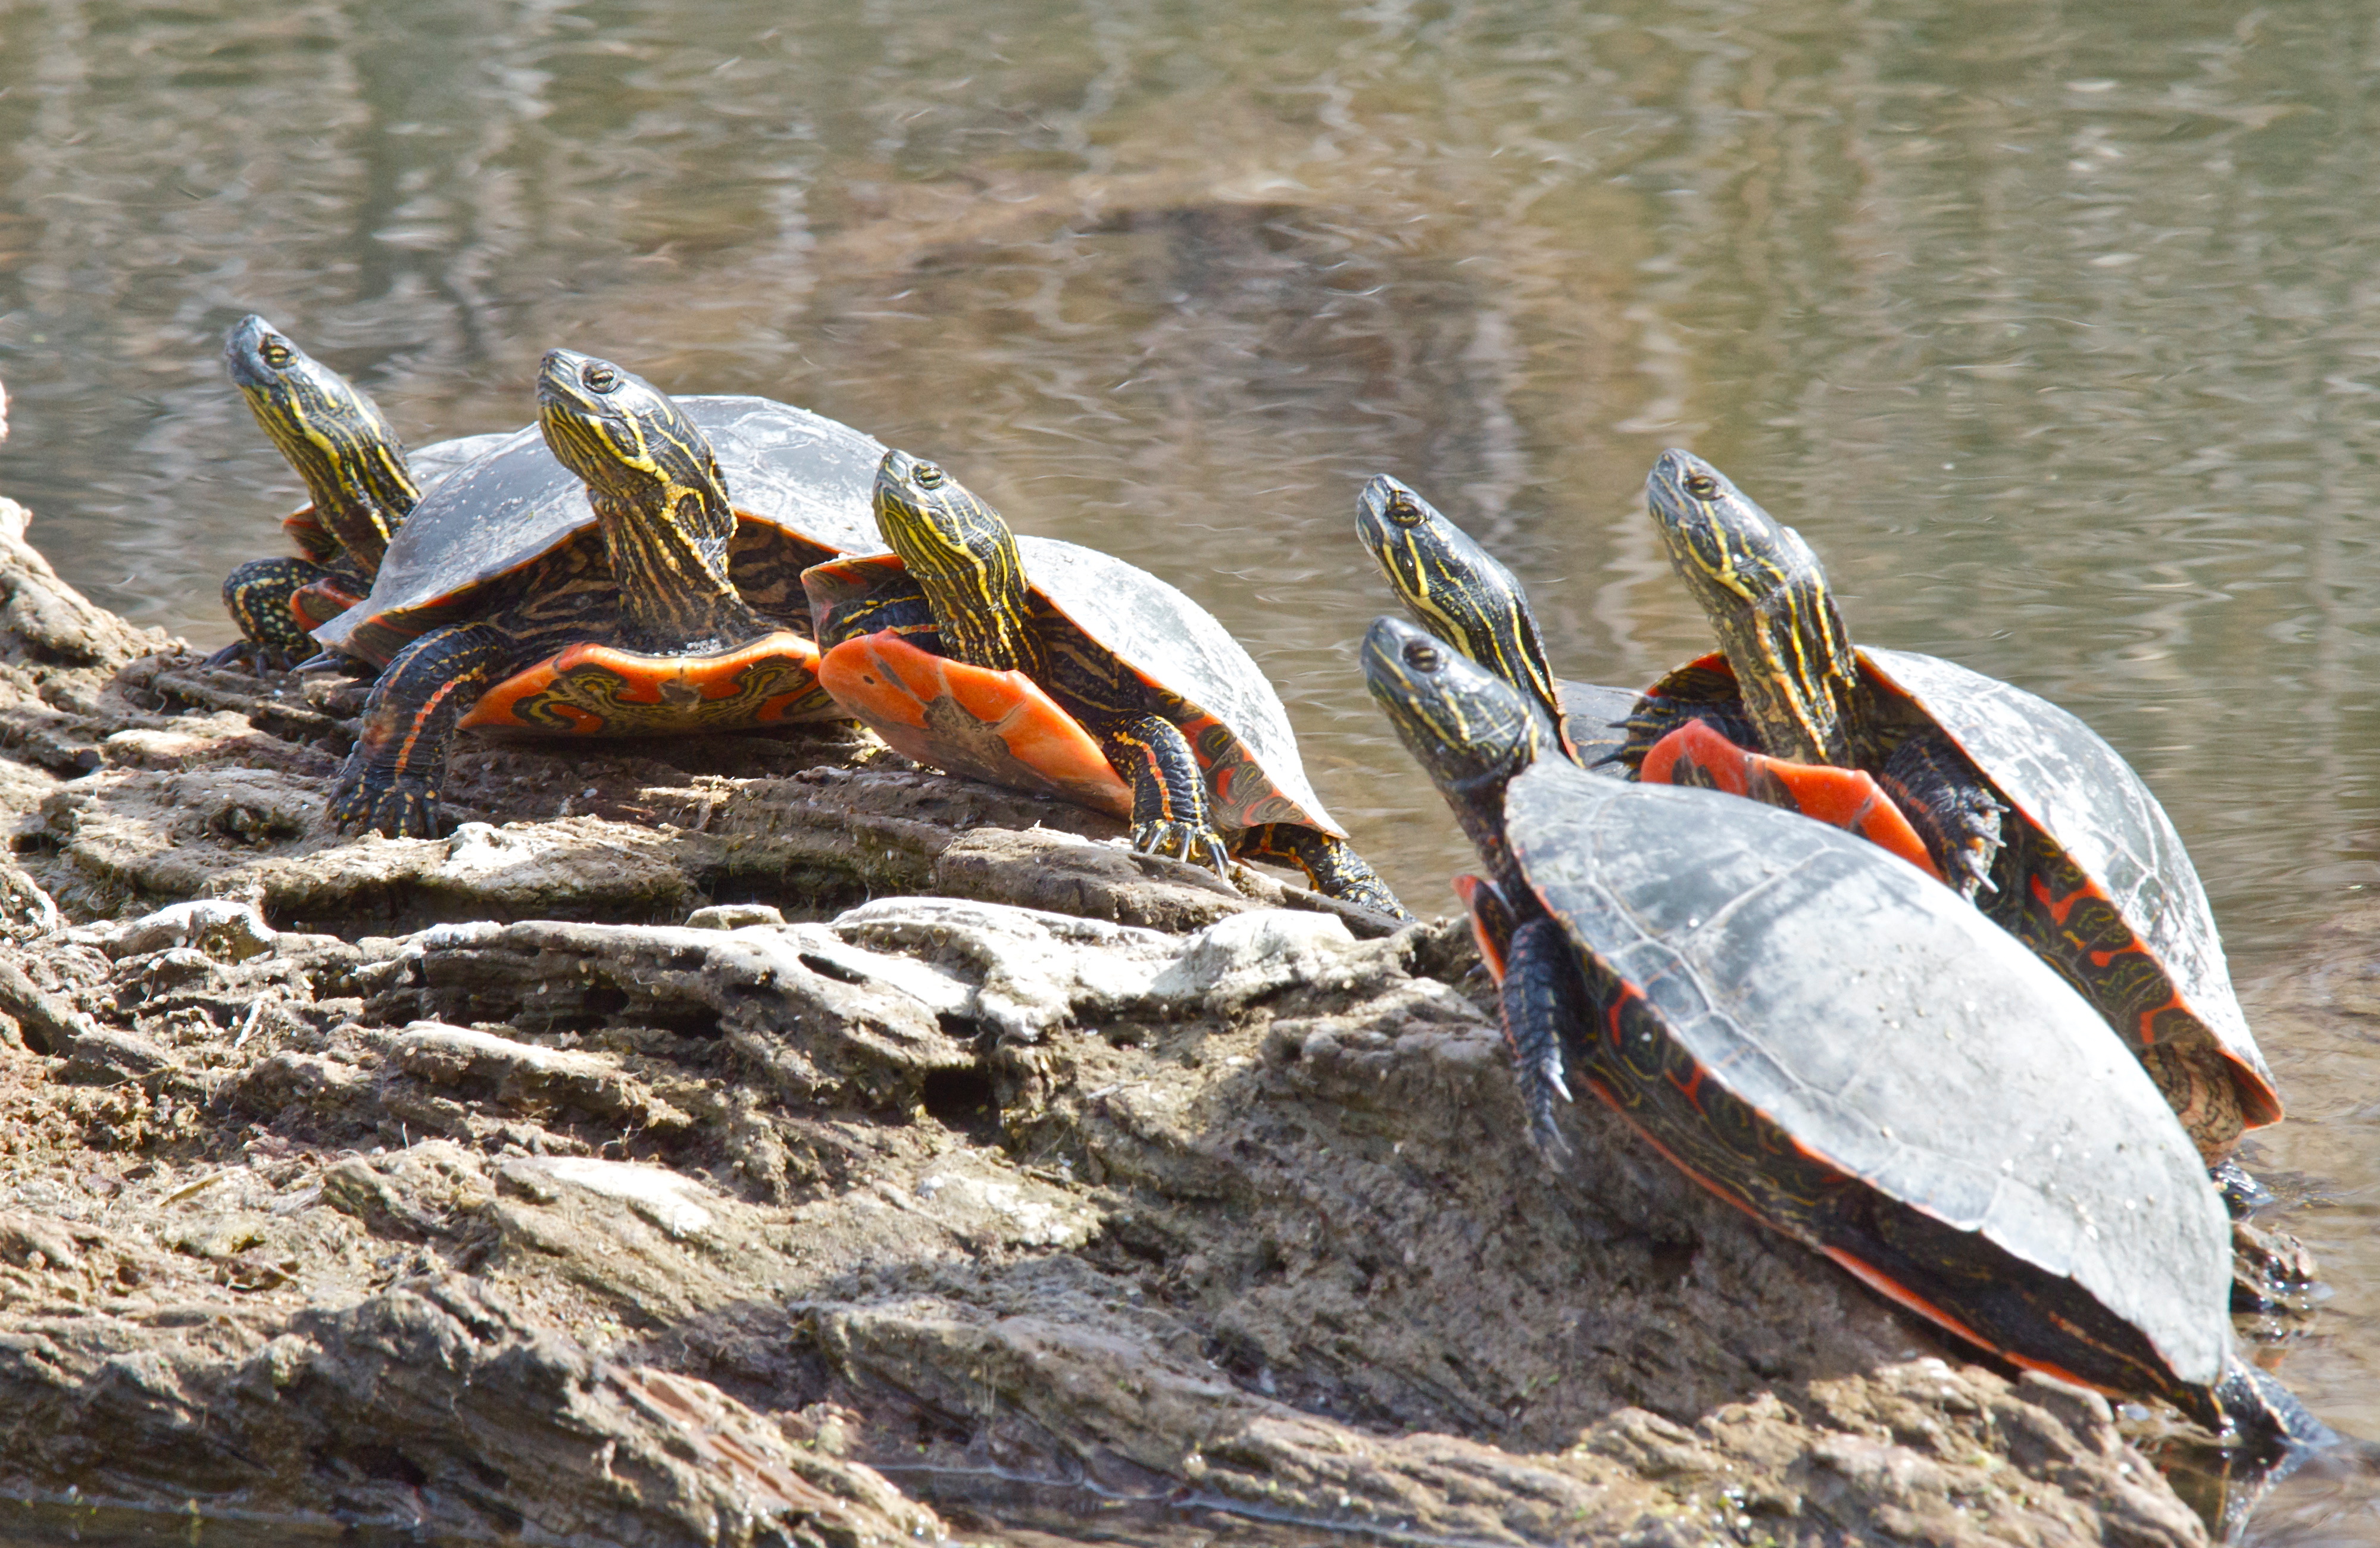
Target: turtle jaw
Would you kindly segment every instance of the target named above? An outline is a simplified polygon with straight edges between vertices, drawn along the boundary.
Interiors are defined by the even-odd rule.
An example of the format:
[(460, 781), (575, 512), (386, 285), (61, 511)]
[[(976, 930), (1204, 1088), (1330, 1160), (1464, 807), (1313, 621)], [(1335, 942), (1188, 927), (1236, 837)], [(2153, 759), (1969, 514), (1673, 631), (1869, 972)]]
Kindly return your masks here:
[(1519, 693), (1499, 677), (1419, 628), (1393, 616), (1382, 616), (1370, 625), (1360, 651), (1368, 689), (1501, 882), (1507, 876), (1503, 793), (1510, 781), (1532, 764), (1544, 744), (1536, 715)]
[(1701, 605), (1741, 685), (1746, 708), (1770, 755), (1796, 761), (1850, 766), (1856, 764), (1858, 664), (1817, 559), (1797, 532), (1775, 520), (1707, 462), (1674, 448), (1662, 454), (1646, 481), (1647, 505), (1660, 530), (1674, 570)]
[(1510, 571), (1402, 481), (1378, 474), (1358, 496), (1357, 533), (1415, 622), (1500, 676), (1540, 708), (1548, 743), (1560, 722), (1560, 705), (1537, 625), (1524, 592)]
[(259, 315), (249, 314), (232, 329), (225, 345), (225, 368), (264, 432), (305, 482), (317, 516), (367, 574), (375, 571), (394, 532), (420, 498), (396, 438), (372, 400), (334, 371), (314, 360)]
[(729, 576), (728, 551), (737, 522), (709, 441), (669, 397), (638, 376), (603, 359), (556, 348), (544, 357), (538, 379), (539, 421), (545, 441), (558, 461), (586, 483), (629, 626), (643, 644), (661, 649), (706, 648), (747, 638), (763, 627), (741, 599)]
[(1020, 550), (1004, 518), (936, 465), (892, 449), (880, 464), (872, 501), (880, 533), (926, 595), (948, 655), (974, 665), (1036, 674), (1041, 666), (1038, 643), (1028, 625), (1028, 596)]

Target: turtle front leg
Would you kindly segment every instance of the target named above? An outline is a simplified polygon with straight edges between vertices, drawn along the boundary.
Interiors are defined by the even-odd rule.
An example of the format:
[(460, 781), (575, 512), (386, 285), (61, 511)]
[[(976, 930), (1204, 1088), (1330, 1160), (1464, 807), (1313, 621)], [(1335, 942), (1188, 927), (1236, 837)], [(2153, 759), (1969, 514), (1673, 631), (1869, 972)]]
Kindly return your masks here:
[(333, 570), (322, 564), (295, 556), (254, 560), (235, 567), (221, 587), (224, 603), (244, 638), (208, 658), (206, 665), (217, 668), (247, 660), (260, 669), (285, 670), (293, 661), (314, 653), (316, 646), (292, 602), (299, 591), (332, 578)]
[(1929, 730), (1904, 739), (1876, 772), (1876, 781), (1916, 831), (1947, 883), (1972, 903), (1981, 889), (1995, 889), (1988, 875), (2003, 843), (2004, 805), (1946, 734)]
[(1313, 891), (1402, 920), (1415, 918), (1375, 871), (1342, 840), (1301, 824), (1275, 823), (1246, 829), (1235, 848), (1239, 857), (1294, 865), (1306, 876)]
[(1137, 850), (1206, 865), (1220, 875), (1227, 873), (1229, 859), (1222, 839), (1211, 825), (1203, 774), (1190, 744), (1177, 726), (1155, 712), (1121, 718), (1100, 729), (1098, 739), (1101, 751), (1133, 790), (1133, 846)]
[(1756, 729), (1736, 701), (1712, 702), (1675, 696), (1647, 695), (1641, 697), (1625, 720), (1615, 723), (1613, 729), (1623, 732), (1619, 749), (1597, 759), (1597, 764), (1619, 763), (1634, 780), (1652, 748), (1679, 728), (1696, 721), (1707, 726), (1727, 741), (1743, 749), (1758, 751), (1762, 746)]
[(329, 810), (334, 822), (345, 830), (372, 829), (390, 837), (435, 837), (440, 832), (439, 792), (456, 724), (487, 688), (535, 656), (535, 649), (491, 623), (455, 624), (420, 636), (395, 657), (374, 684), (364, 708), (362, 732), (340, 772)]
[(1556, 921), (1541, 917), (1512, 929), (1506, 952), (1501, 989), (1503, 1021), (1529, 1119), (1531, 1142), (1549, 1165), (1568, 1159), (1571, 1148), (1558, 1129), (1556, 1103), (1574, 1100), (1564, 1078), (1565, 1025), (1575, 1014), (1576, 974), (1568, 939)]

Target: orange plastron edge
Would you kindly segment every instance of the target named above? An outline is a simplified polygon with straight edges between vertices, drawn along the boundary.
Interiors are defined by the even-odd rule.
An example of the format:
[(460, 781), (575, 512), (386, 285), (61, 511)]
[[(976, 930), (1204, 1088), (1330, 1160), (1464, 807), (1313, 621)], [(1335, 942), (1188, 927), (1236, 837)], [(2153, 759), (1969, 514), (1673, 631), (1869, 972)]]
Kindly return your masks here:
[(1914, 828), (1867, 772), (1828, 766), (1794, 763), (1742, 749), (1701, 720), (1691, 720), (1663, 737), (1646, 755), (1638, 775), (1642, 783), (1697, 786), (1757, 800), (1847, 830), (1903, 859), (1940, 882), (1943, 878)]
[(590, 643), (576, 645), (506, 679), (486, 693), (459, 724), (464, 728), (491, 728), (552, 735), (628, 736), (726, 731), (843, 718), (844, 713), (818, 684), (816, 647), (799, 635), (782, 630), (731, 650), (708, 655), (650, 656)]
[(1480, 895), (1488, 884), (1479, 876), (1465, 874), (1451, 877), (1451, 886), (1465, 911), (1478, 951), (1494, 982), (1500, 987), (1505, 975), (1505, 964), (1500, 942), (1493, 938), (1481, 912)]
[(819, 666), (819, 681), (835, 701), (904, 756), (945, 771), (1059, 799), (1130, 820), (1133, 795), (1087, 731), (1026, 674), (975, 666), (929, 654), (889, 629), (846, 641), (828, 652)]
[(291, 608), (303, 627), (310, 632), (321, 626), (362, 601), (364, 598), (330, 580), (318, 580), (298, 589), (291, 597)]

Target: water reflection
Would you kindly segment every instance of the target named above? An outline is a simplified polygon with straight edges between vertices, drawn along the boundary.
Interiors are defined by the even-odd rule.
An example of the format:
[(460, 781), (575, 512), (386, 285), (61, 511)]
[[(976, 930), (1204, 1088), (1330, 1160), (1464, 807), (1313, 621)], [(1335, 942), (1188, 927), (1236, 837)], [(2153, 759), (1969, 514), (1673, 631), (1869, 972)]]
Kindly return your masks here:
[[(260, 309), (368, 386), (415, 440), (523, 423), (537, 356), (556, 343), (602, 351), (668, 386), (785, 396), (944, 460), (1027, 529), (1099, 544), (1174, 579), (1243, 635), (1294, 707), (1318, 789), (1399, 886), (1427, 906), (1462, 847), (1364, 696), (1351, 647), (1387, 598), (1347, 531), (1360, 478), (1392, 469), (1496, 547), (1535, 589), (1563, 675), (1640, 683), (1705, 644), (1696, 611), (1668, 576), (1636, 487), (1661, 445), (1692, 443), (1818, 545), (1861, 638), (1942, 653), (2045, 692), (2098, 725), (2165, 796), (2205, 874), (2244, 979), (2288, 985), (2315, 928), (2380, 878), (2380, 647), (2367, 594), (2380, 475), (2380, 310), (2371, 303), (2375, 87), (2368, 8), (2337, 0), (2293, 5), (1629, 0), (1589, 14), (1539, 1), (1383, 0), (1342, 7), (873, 0), (802, 18), (750, 2), (137, 5), (0, 0), (0, 371), (18, 398), (0, 487), (34, 505), (66, 572), (108, 603), (212, 645), (228, 636), (212, 592), (230, 559), (268, 550), (295, 489), (214, 364), (224, 328)], [(2265, 1041), (2299, 1114), (2265, 1158), (2309, 1179), (2299, 1215), (2341, 1292), (2288, 1372), (2335, 1421), (2380, 1434), (2380, 1261), (2362, 1215), (2379, 1182), (2370, 1039), (2282, 1014)]]

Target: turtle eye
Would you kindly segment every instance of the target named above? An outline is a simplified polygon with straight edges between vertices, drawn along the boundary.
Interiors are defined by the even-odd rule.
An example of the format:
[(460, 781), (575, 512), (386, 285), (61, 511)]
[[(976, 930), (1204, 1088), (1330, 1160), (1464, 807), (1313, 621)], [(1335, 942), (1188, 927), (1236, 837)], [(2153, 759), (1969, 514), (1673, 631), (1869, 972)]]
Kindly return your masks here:
[(930, 490), (941, 487), (946, 478), (942, 471), (937, 465), (921, 461), (914, 466), (912, 477), (917, 485), (922, 489)]
[(265, 364), (275, 369), (285, 367), (295, 359), (295, 352), (285, 343), (277, 338), (268, 338), (260, 345), (259, 352)]
[(1402, 658), (1407, 666), (1417, 671), (1433, 674), (1443, 665), (1443, 656), (1438, 647), (1428, 641), (1409, 641), (1402, 648)]
[(619, 373), (610, 365), (601, 361), (590, 361), (581, 369), (581, 382), (589, 390), (599, 393), (609, 393), (616, 390), (620, 381)]
[(1419, 524), (1424, 518), (1419, 504), (1410, 493), (1400, 490), (1390, 495), (1386, 506), (1386, 513), (1391, 521), (1400, 526), (1408, 526)]
[(1699, 500), (1708, 500), (1716, 497), (1719, 491), (1719, 486), (1717, 478), (1707, 473), (1696, 472), (1688, 475), (1682, 481), (1682, 487), (1689, 495)]

